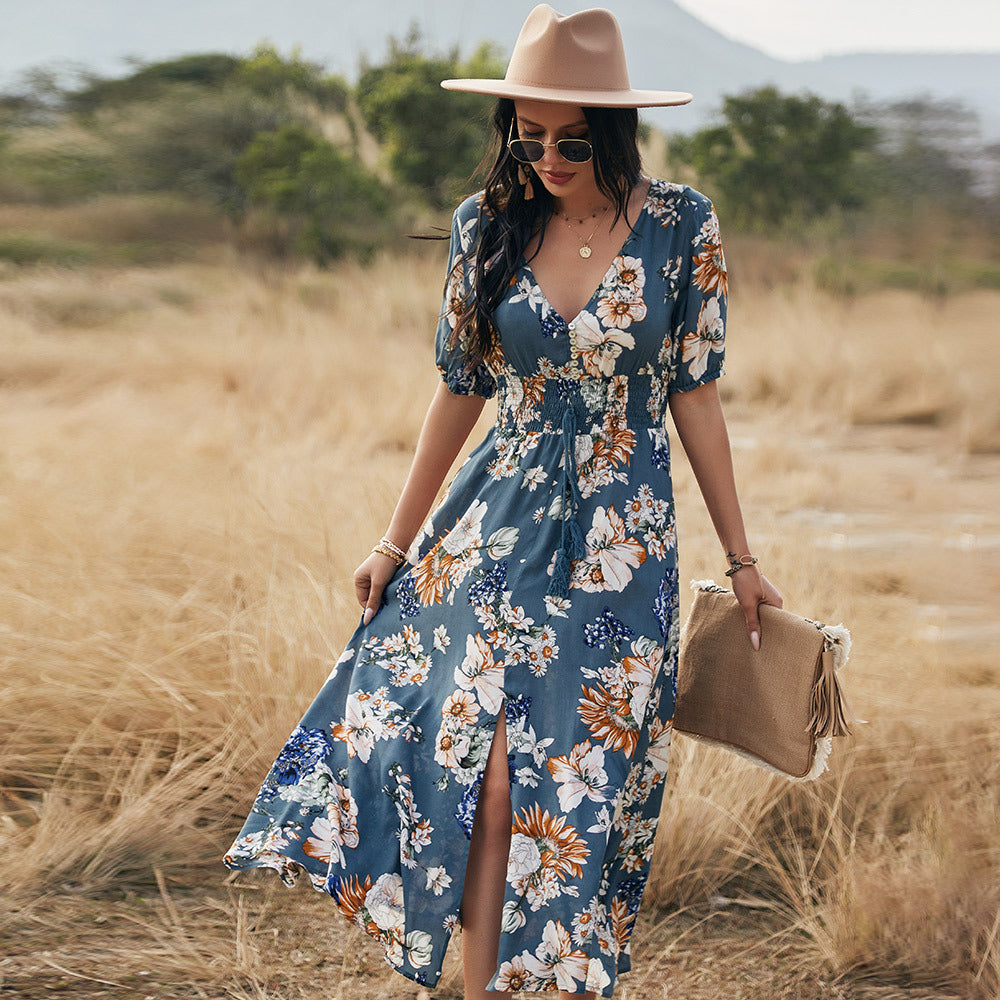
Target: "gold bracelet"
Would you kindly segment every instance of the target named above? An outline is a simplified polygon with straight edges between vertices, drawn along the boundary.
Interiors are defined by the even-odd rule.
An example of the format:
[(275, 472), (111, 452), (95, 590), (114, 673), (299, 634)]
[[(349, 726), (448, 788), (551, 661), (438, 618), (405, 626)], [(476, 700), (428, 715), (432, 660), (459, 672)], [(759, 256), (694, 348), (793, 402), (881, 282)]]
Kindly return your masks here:
[(399, 553), (398, 547), (394, 546), (390, 547), (391, 543), (387, 544), (385, 540), (382, 540), (372, 548), (371, 552), (385, 555), (393, 561), (397, 567), (402, 565), (406, 561), (405, 554), (401, 555)]
[(383, 536), (380, 540), (380, 544), (384, 545), (394, 552), (399, 558), (405, 561), (407, 556), (406, 551), (397, 545), (391, 540), (387, 536)]

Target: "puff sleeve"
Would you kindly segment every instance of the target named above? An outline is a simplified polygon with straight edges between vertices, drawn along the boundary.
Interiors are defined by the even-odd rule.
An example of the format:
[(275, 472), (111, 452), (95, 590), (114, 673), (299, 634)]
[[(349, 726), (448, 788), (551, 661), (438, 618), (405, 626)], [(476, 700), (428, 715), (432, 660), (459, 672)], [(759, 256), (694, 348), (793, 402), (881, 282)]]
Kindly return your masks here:
[(478, 205), (474, 196), (461, 204), (453, 216), (445, 292), (436, 332), (435, 345), (436, 364), (443, 380), (451, 392), (460, 395), (477, 395), (489, 399), (496, 393), (496, 380), (483, 361), (471, 371), (467, 369), (461, 345), (452, 346), (450, 342), (452, 333), (467, 297), (472, 288), (475, 265), (476, 233), (478, 218)]
[(672, 352), (667, 393), (690, 390), (724, 375), (725, 326), (727, 309), (727, 270), (719, 232), (719, 224), (711, 200), (693, 190), (690, 194), (691, 211), (687, 214), (680, 291), (674, 306), (672, 337)]

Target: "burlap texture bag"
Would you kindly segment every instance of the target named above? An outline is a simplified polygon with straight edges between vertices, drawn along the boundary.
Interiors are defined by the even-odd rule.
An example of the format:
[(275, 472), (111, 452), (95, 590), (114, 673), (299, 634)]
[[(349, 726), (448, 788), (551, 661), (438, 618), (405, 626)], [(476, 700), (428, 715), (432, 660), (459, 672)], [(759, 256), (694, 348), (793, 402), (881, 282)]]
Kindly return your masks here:
[(759, 608), (762, 635), (761, 650), (754, 651), (749, 641), (743, 613), (733, 592), (710, 581), (691, 581), (696, 596), (681, 633), (674, 729), (702, 741), (722, 746), (764, 767), (793, 780), (813, 780), (826, 770), (833, 736), (848, 735), (847, 712), (836, 672), (846, 663), (851, 645), (850, 632), (842, 625), (825, 625), (764, 603)]

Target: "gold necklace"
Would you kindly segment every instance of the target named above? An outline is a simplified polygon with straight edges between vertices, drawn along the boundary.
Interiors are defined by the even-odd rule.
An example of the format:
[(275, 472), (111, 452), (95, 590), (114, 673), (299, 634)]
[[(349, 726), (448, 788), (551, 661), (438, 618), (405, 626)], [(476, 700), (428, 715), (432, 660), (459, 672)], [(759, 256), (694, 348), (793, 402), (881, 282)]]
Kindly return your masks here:
[[(598, 228), (612, 206), (609, 203), (605, 208), (587, 239), (583, 242), (579, 250), (580, 258), (587, 259), (592, 256), (592, 250), (589, 244), (596, 233)], [(560, 214), (560, 216), (578, 239), (580, 238), (571, 225), (568, 216)]]

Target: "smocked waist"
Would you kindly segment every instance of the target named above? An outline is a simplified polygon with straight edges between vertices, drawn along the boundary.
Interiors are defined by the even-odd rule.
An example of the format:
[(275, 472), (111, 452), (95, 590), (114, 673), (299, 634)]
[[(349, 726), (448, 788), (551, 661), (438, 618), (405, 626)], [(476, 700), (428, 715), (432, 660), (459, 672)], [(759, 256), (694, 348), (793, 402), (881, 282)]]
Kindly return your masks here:
[(608, 422), (639, 428), (660, 426), (663, 422), (666, 399), (663, 379), (659, 376), (638, 374), (570, 379), (541, 376), (520, 377), (505, 372), (498, 380), (497, 427), (506, 430), (555, 431), (559, 428), (568, 410), (574, 410), (577, 424), (581, 429), (596, 423), (602, 425)]

